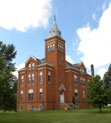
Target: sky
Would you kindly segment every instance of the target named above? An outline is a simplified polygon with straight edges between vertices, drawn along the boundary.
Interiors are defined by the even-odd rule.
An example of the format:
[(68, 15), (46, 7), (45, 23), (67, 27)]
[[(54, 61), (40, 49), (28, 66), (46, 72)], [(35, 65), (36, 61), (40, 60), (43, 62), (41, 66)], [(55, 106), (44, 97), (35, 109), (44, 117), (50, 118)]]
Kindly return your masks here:
[[(107, 70), (111, 61), (111, 23), (111, 0), (9, 0), (0, 0), (0, 41), (6, 44), (12, 44), (15, 46), (17, 53), (16, 57), (13, 61), (17, 69), (18, 70), (22, 68), (27, 60), (30, 56), (34, 56), (39, 59), (44, 58), (45, 54), (45, 43), (44, 41), (48, 36), (53, 24), (54, 20), (54, 15), (56, 15), (56, 21), (59, 28), (62, 33), (62, 37), (66, 42), (66, 60), (74, 64), (78, 63), (82, 61), (85, 65), (89, 74), (90, 72), (90, 65), (93, 64), (95, 68), (95, 74), (99, 74), (102, 77)], [(13, 74), (17, 75), (17, 71)]]

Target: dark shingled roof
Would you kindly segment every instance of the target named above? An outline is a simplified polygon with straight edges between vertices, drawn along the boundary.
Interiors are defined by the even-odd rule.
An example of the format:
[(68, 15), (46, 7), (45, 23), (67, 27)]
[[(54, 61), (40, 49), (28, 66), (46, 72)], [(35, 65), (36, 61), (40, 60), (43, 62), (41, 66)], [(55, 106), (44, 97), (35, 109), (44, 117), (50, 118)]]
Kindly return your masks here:
[(38, 63), (40, 63), (36, 66), (41, 65), (47, 65), (45, 64), (52, 66), (53, 66), (53, 65), (49, 63), (49, 62), (45, 60), (45, 58), (41, 59), (38, 59)]
[[(38, 59), (34, 57), (38, 62), (38, 65), (37, 66), (47, 65), (54, 66), (52, 64), (45, 60), (45, 58), (41, 59)], [(80, 63), (74, 64), (69, 63), (71, 62), (66, 61), (66, 68), (71, 68), (76, 70), (79, 71), (78, 68), (80, 65)], [(22, 71), (26, 69), (25, 67), (21, 69), (18, 71)], [(90, 75), (86, 73), (86, 74), (90, 76)]]
[(78, 66), (80, 66), (80, 64), (79, 63), (75, 64), (72, 64), (67, 61), (66, 62), (66, 68), (72, 68), (78, 70)]

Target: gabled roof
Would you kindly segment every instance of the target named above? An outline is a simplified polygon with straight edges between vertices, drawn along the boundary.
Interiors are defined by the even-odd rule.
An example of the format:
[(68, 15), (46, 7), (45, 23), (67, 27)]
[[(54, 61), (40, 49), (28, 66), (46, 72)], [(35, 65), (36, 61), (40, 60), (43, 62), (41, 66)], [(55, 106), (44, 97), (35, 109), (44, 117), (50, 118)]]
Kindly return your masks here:
[(32, 56), (30, 56), (27, 61), (31, 58), (35, 59), (33, 60), (38, 60), (36, 57)]
[[(78, 68), (83, 64), (85, 68), (85, 66), (83, 62), (81, 62), (76, 64), (72, 64), (67, 61), (66, 62), (66, 68), (71, 68), (75, 70), (80, 72), (80, 70)], [(87, 73), (86, 72), (86, 74), (87, 74)], [(88, 73), (88, 75), (89, 75), (89, 74)]]
[[(38, 61), (38, 65), (36, 66), (48, 65), (52, 67), (53, 67), (53, 65), (49, 63), (49, 62), (44, 59), (46, 58), (40, 59), (35, 58), (37, 57), (31, 56), (30, 56), (26, 63), (27, 63), (30, 58), (32, 58)], [(23, 68), (18, 71), (22, 71), (26, 69), (24, 68)]]

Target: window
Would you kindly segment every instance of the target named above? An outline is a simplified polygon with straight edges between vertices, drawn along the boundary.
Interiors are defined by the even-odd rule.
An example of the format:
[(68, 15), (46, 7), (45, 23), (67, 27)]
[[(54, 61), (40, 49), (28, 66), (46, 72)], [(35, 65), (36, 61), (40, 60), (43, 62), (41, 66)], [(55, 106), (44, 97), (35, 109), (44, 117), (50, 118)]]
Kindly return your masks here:
[(80, 81), (81, 85), (85, 86), (85, 78), (81, 78)]
[(60, 45), (58, 43), (58, 49), (60, 52)]
[(32, 64), (32, 70), (34, 70), (34, 68), (35, 64), (33, 62)]
[(63, 52), (63, 46), (61, 46), (61, 52)]
[(50, 52), (55, 50), (55, 44), (52, 44), (47, 46), (47, 51)]
[(85, 98), (85, 91), (83, 89), (83, 98)]
[(50, 51), (50, 47), (48, 45), (47, 50), (49, 53)]
[(78, 97), (78, 89), (75, 89), (75, 99), (79, 98)]
[(43, 72), (40, 72), (40, 83), (43, 82)]
[(20, 106), (20, 110), (24, 109), (23, 108), (21, 104)]
[(28, 83), (32, 82), (31, 81), (31, 75), (29, 73), (28, 78)]
[(53, 44), (52, 47), (52, 51), (56, 50), (55, 49), (55, 44)]
[(64, 59), (62, 55), (61, 57), (61, 61), (64, 61)]
[(30, 105), (30, 109), (32, 112), (33, 108), (33, 105)]
[(34, 74), (32, 74), (32, 83), (34, 83)]
[(52, 82), (51, 81), (51, 72), (48, 72), (48, 83)]
[(61, 52), (65, 51), (64, 50), (63, 45), (62, 47), (59, 43), (58, 45), (58, 50)]
[(43, 91), (42, 88), (40, 88), (39, 93), (39, 99), (42, 99), (43, 95)]
[(21, 79), (21, 85), (25, 84), (24, 83), (24, 76), (22, 74)]
[(61, 65), (62, 64), (60, 59), (59, 61), (59, 65)]
[(83, 68), (80, 68), (80, 73), (82, 74), (86, 73), (85, 72)]
[(28, 67), (29, 72), (31, 69), (31, 62)]
[(50, 45), (50, 51), (52, 51), (52, 45)]
[(78, 80), (77, 79), (77, 75), (74, 75), (74, 83), (77, 84)]
[(30, 89), (28, 92), (28, 100), (33, 100), (33, 89)]
[(23, 91), (21, 91), (20, 96), (21, 101), (23, 98)]

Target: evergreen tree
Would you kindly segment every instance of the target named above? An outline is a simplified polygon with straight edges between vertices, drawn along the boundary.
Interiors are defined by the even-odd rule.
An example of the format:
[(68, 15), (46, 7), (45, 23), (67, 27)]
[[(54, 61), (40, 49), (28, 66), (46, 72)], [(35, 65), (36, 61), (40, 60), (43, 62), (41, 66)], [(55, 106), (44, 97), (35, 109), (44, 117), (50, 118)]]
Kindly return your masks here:
[(104, 82), (104, 89), (106, 89), (110, 87), (111, 85), (111, 63), (110, 65), (107, 72), (105, 73), (103, 78)]
[(17, 88), (16, 86), (17, 80), (12, 73), (13, 72), (15, 71), (14, 63), (12, 63), (12, 60), (15, 58), (16, 54), (15, 48), (12, 44), (10, 45), (3, 44), (0, 40), (0, 109), (3, 110), (9, 110), (16, 109), (16, 88)]
[[(92, 78), (93, 79), (89, 81), (87, 91), (87, 96), (86, 101), (87, 103), (92, 105), (98, 107), (101, 113), (101, 108), (106, 104), (106, 100), (104, 100), (104, 92), (105, 94), (103, 87), (103, 82), (98, 74), (97, 76)], [(106, 96), (107, 98), (107, 93)]]

